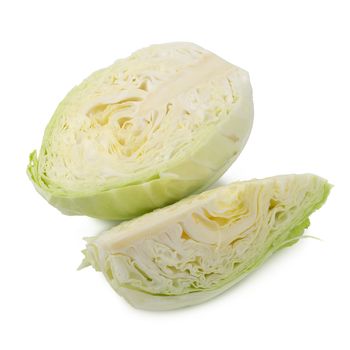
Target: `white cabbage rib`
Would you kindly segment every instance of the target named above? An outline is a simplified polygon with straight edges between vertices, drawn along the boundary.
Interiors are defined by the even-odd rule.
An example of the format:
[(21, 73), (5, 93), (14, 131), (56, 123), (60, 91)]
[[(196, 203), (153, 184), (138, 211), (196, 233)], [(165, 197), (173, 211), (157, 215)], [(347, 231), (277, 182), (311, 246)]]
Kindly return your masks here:
[(199, 303), (219, 294), (243, 277), (279, 248), (296, 242), (309, 222), (307, 217), (325, 201), (330, 188), (326, 180), (313, 175), (291, 175), (236, 183), (194, 196), (167, 207), (120, 225), (94, 238), (89, 237), (83, 265), (93, 265), (96, 270), (102, 271), (114, 289), (136, 307), (147, 309), (171, 309)]
[[(93, 188), (104, 187), (110, 183), (114, 185), (123, 185), (137, 181), (145, 174), (150, 178), (166, 167), (167, 162), (183, 158), (189, 152), (198, 147), (217, 124), (230, 117), (240, 99), (246, 99), (246, 86), (250, 84), (247, 73), (209, 52), (193, 44), (179, 43), (153, 46), (139, 51), (127, 58), (118, 61), (111, 66), (95, 73), (79, 86), (73, 89), (56, 111), (61, 117), (54, 120), (40, 156), (39, 172), (49, 179), (51, 185), (69, 191), (82, 191)], [(237, 129), (236, 138), (242, 137)]]

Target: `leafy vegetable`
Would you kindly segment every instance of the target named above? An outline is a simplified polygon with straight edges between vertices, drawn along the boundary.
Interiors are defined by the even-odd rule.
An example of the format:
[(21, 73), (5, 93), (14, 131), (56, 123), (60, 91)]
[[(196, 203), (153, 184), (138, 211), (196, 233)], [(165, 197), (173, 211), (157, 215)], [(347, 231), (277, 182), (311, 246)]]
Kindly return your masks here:
[(174, 202), (196, 191), (200, 191), (218, 179), (239, 155), (247, 140), (252, 126), (253, 112), (251, 89), (248, 74), (243, 70), (227, 62), (215, 55), (193, 44), (187, 43), (175, 43), (152, 46), (138, 51), (128, 58), (119, 60), (109, 67), (94, 73), (78, 86), (74, 87), (59, 105), (46, 129), (39, 156), (34, 151), (31, 155), (27, 172), (39, 193), (53, 205), (67, 215), (86, 215), (106, 219), (124, 219), (133, 217)]
[(324, 204), (331, 186), (323, 179), (314, 175), (289, 175), (235, 183), (187, 198), (175, 204), (121, 224), (95, 237), (88, 238), (83, 267), (91, 264), (97, 271), (102, 271), (113, 288), (135, 307), (144, 309), (157, 310), (173, 309), (200, 303), (223, 292), (260, 265), (274, 252), (298, 241), (303, 232), (309, 225), (309, 215)]

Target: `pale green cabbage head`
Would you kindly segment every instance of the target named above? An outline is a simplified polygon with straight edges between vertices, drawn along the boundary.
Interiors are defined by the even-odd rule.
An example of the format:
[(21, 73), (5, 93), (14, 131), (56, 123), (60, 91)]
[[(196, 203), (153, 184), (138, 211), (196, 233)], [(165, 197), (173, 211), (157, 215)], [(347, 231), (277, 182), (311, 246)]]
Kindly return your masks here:
[(113, 65), (94, 73), (78, 86), (74, 87), (59, 105), (46, 129), (39, 155), (32, 152), (27, 172), (39, 193), (62, 212), (70, 215), (81, 214), (106, 219), (124, 219), (133, 217), (174, 202), (193, 192), (202, 190), (219, 178), (237, 157), (246, 143), (252, 126), (253, 116), (252, 94), (248, 73), (198, 46), (188, 43), (173, 43), (153, 46), (138, 51), (127, 58), (116, 61)]
[(173, 309), (200, 303), (223, 292), (251, 272), (276, 251), (297, 242), (305, 229), (309, 226), (309, 215), (324, 203), (330, 190), (330, 186), (327, 181), (314, 175), (307, 174), (271, 177), (263, 180), (255, 180), (235, 183), (187, 198), (173, 205), (155, 211), (115, 227), (95, 237), (89, 238), (82, 267), (91, 264), (97, 271), (102, 271), (111, 286), (135, 307), (152, 310), (162, 310)]

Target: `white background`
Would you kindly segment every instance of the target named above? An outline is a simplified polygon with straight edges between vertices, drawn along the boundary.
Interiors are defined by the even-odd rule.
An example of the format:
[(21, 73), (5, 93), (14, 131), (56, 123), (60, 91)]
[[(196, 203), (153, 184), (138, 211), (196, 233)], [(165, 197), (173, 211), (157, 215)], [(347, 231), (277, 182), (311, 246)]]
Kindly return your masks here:
[[(86, 1), (2, 1), (0, 7), (1, 178), (0, 349), (7, 349), (210, 349), (350, 349), (350, 281), (349, 177), (350, 57), (349, 53), (350, 15), (347, 1), (179, 1)], [(39, 147), (44, 128), (56, 106), (72, 86), (78, 83), (90, 73), (144, 46), (171, 41), (193, 41), (249, 71), (254, 92), (255, 124), (247, 146), (238, 160), (225, 175), (221, 182), (287, 173), (313, 172), (329, 179), (335, 186), (326, 205), (312, 217), (309, 234), (322, 238), (322, 242), (307, 239), (277, 254), (259, 270), (225, 294), (203, 305), (173, 312), (154, 313), (135, 310), (114, 293), (102, 276), (91, 269), (76, 271), (82, 257), (80, 251), (84, 246), (82, 237), (96, 234), (112, 224), (88, 218), (63, 216), (37, 194), (25, 174), (29, 151)]]

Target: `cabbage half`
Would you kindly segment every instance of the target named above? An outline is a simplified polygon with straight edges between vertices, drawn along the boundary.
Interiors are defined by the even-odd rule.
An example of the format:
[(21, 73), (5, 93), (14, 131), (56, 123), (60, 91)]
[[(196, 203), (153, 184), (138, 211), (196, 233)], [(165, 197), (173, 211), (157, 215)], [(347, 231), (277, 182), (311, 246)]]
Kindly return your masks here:
[(314, 175), (289, 175), (235, 183), (189, 197), (175, 204), (121, 224), (95, 237), (88, 238), (82, 268), (91, 264), (97, 271), (102, 271), (111, 286), (131, 304), (137, 308), (153, 310), (163, 310), (179, 308), (203, 302), (223, 292), (260, 265), (277, 250), (296, 243), (309, 225), (309, 215), (325, 202), (331, 187), (326, 180)]
[(124, 219), (133, 217), (174, 202), (196, 191), (200, 191), (218, 179), (238, 156), (246, 142), (252, 126), (253, 116), (252, 94), (248, 73), (198, 46), (188, 43), (174, 43), (152, 46), (138, 51), (127, 58), (116, 61), (113, 65), (94, 73), (69, 93), (59, 105), (46, 129), (39, 155), (34, 152), (30, 155), (30, 161), (27, 172), (39, 193), (62, 212), (69, 215), (85, 215), (106, 219)]

